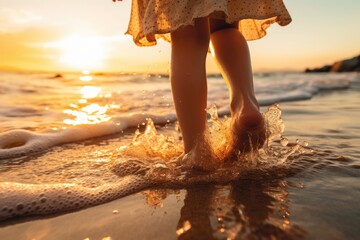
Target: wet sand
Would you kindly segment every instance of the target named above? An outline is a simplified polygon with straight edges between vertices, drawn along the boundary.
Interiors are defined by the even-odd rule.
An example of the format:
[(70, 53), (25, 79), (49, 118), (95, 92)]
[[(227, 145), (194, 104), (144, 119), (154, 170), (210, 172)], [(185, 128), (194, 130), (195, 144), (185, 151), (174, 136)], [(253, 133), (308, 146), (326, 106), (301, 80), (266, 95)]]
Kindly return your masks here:
[(281, 103), (286, 130), (284, 134), (292, 144), (297, 140), (309, 142), (309, 147), (315, 151), (311, 154), (306, 154), (298, 158), (292, 157), (294, 161), (290, 170), (282, 177), (269, 176), (262, 180), (246, 180), (220, 185), (200, 185), (185, 189), (154, 189), (135, 194), (101, 205), (76, 212), (43, 218), (17, 219), (1, 223), (0, 228), (0, 239), (125, 239), (227, 239), (242, 239), (246, 238), (263, 239), (277, 238), (282, 239), (356, 239), (360, 234), (358, 226), (360, 219), (360, 212), (358, 201), (360, 194), (359, 180), (360, 176), (360, 127), (358, 121), (360, 117), (360, 85), (347, 90), (320, 93), (310, 101)]

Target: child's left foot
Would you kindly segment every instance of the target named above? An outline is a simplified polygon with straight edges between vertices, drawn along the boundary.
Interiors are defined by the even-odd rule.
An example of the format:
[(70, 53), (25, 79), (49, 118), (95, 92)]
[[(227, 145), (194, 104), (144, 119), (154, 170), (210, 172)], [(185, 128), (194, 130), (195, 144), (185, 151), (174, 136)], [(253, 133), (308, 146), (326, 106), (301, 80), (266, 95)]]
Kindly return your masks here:
[(203, 171), (212, 171), (218, 168), (221, 162), (220, 161), (216, 159), (206, 141), (200, 141), (187, 153), (182, 154), (177, 160), (183, 168), (188, 169), (193, 169)]

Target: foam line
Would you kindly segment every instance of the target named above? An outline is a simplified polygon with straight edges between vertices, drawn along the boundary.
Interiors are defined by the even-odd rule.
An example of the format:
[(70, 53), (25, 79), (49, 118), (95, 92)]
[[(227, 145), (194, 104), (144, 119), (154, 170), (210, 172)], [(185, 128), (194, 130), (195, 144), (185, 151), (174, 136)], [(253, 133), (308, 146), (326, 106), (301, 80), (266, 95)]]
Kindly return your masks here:
[(278, 102), (285, 102), (294, 101), (307, 100), (312, 98), (313, 94), (310, 92), (302, 90), (293, 90), (295, 91), (286, 92), (276, 95), (259, 98), (259, 104), (262, 106), (266, 106), (271, 105)]
[(163, 124), (177, 120), (175, 114), (158, 115), (146, 114), (134, 114), (127, 117), (119, 117), (115, 118), (111, 121), (94, 125), (81, 125), (66, 129), (54, 132), (38, 133), (22, 130), (13, 130), (0, 134), (0, 160), (24, 156), (33, 153), (43, 151), (51, 147), (67, 143), (70, 143), (84, 140), (118, 133), (127, 128), (131, 127), (135, 127), (140, 124), (145, 123), (147, 118), (152, 118), (155, 124)]
[(89, 188), (74, 184), (25, 184), (6, 182), (0, 184), (0, 221), (19, 216), (44, 215), (77, 210), (101, 204), (125, 196), (149, 186), (149, 182), (137, 176), (132, 175), (123, 178), (119, 178), (119, 181), (115, 183), (107, 184), (94, 188)]

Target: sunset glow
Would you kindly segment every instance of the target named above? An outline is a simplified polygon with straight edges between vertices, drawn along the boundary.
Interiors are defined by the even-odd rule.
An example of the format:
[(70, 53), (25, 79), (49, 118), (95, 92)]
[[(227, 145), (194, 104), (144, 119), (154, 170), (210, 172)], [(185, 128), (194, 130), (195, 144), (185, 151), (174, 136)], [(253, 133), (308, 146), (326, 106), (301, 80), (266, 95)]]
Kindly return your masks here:
[(54, 48), (59, 49), (60, 53), (59, 61), (72, 67), (80, 70), (87, 69), (92, 69), (96, 68), (103, 67), (104, 63), (103, 62), (107, 56), (107, 52), (106, 48), (102, 42), (100, 37), (94, 36), (77, 36), (75, 35), (56, 42), (45, 44), (45, 48)]
[[(2, 0), (0, 4), (0, 69), (55, 71), (78, 71), (87, 70), (101, 72), (139, 72), (168, 73), (171, 46), (159, 38), (158, 45), (151, 47), (139, 47), (134, 44), (131, 36), (125, 35), (130, 15), (131, 1), (124, 1), (116, 3), (110, 1), (89, 0), (50, 2), (38, 1)], [(357, 11), (360, 7), (360, 1), (350, 0), (340, 5), (335, 1), (328, 1), (322, 0), (316, 1), (305, 0), (301, 1), (284, 1), (294, 21), (286, 27), (281, 27), (276, 24), (272, 25), (267, 31), (267, 36), (260, 40), (249, 42), (253, 71), (302, 71), (306, 68), (316, 67), (332, 63), (339, 60), (356, 56), (359, 52), (360, 32), (355, 24), (360, 21), (360, 16)], [(207, 69), (208, 73), (220, 73), (212, 57), (208, 55)], [(90, 77), (83, 77), (82, 82), (91, 81)], [(335, 23), (333, 16), (337, 16)]]

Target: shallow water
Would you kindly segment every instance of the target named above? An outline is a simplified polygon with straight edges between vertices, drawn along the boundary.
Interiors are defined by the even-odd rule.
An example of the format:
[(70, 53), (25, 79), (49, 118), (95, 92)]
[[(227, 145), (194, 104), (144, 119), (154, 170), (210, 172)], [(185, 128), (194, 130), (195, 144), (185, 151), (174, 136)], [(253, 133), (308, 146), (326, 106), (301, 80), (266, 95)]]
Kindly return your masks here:
[[(85, 226), (78, 222), (82, 230), (59, 231), (50, 238), (59, 239), (63, 236), (96, 239), (108, 236), (124, 239), (144, 238), (156, 232), (165, 238), (193, 239), (199, 236), (206, 236), (206, 239), (243, 238), (247, 237), (264, 238), (276, 237), (281, 238), (355, 239), (360, 234), (357, 228), (360, 214), (357, 202), (359, 198), (360, 157), (358, 136), (360, 132), (359, 120), (359, 83), (355, 75), (328, 75), (276, 74), (267, 76), (258, 76), (257, 82), (261, 101), (278, 100), (287, 95), (281, 93), (280, 88), (286, 89), (288, 97), (282, 100), (293, 100), (296, 92), (299, 101), (282, 103), (281, 107), (286, 129), (284, 136), (289, 139), (289, 146), (283, 148), (279, 137), (272, 145), (274, 154), (297, 145), (297, 140), (305, 148), (287, 157), (285, 163), (275, 168), (253, 168), (242, 175), (235, 182), (218, 184), (194, 185), (185, 189), (178, 185), (179, 190), (160, 189), (144, 191), (141, 195), (135, 195), (113, 202), (119, 202), (119, 206), (127, 206), (137, 213), (128, 215), (130, 223), (139, 227), (144, 223), (141, 212), (146, 211), (146, 219), (151, 220), (150, 228), (160, 228), (164, 231), (151, 230), (132, 232), (126, 229), (123, 219), (119, 232), (115, 224), (118, 214), (100, 213), (109, 205), (92, 208), (82, 213), (71, 213), (81, 219), (86, 219), (87, 214), (98, 212), (101, 220), (110, 230), (106, 234), (91, 223)], [(109, 129), (114, 134), (95, 139), (84, 139), (79, 142), (47, 148), (43, 148), (41, 152), (19, 157), (2, 159), (0, 164), (1, 182), (11, 182), (41, 184), (69, 183), (91, 188), (108, 184), (115, 184), (119, 177), (111, 171), (111, 164), (119, 155), (119, 148), (132, 142), (135, 130), (131, 128), (117, 128), (116, 121), (122, 125), (126, 119), (132, 126), (143, 125), (134, 118), (128, 121), (129, 108), (145, 116), (150, 112), (163, 119), (155, 123), (163, 124), (172, 117), (171, 104), (168, 96), (164, 102), (153, 101), (150, 110), (146, 104), (152, 97), (147, 95), (143, 97), (134, 96), (133, 101), (125, 104), (134, 105), (124, 110), (109, 109), (106, 113), (114, 123)], [(70, 104), (82, 99), (82, 95), (58, 89), (58, 93), (47, 93), (53, 97), (47, 96), (54, 108), (45, 114), (46, 110), (42, 109), (43, 99), (33, 101), (27, 108), (37, 109), (36, 113), (16, 107), (18, 99), (7, 96), (7, 107), (12, 110), (2, 114), (4, 131), (21, 128), (40, 133), (35, 140), (44, 139), (43, 131), (55, 131), (50, 128), (73, 127), (65, 123), (66, 119), (75, 120), (75, 116), (61, 112)], [(12, 239), (49, 238), (50, 232), (41, 237), (37, 225), (41, 222), (28, 219), (24, 223), (4, 222), (0, 231), (1, 239)], [(221, 114), (227, 114), (226, 104), (227, 96), (224, 86), (214, 77), (210, 82), (210, 99), (215, 99), (219, 95), (219, 105), (215, 100)], [(107, 91), (101, 97), (89, 98), (87, 104), (98, 103), (105, 104), (123, 104), (115, 93), (106, 98)], [(179, 135), (173, 123), (158, 128), (159, 133), (178, 139)], [(153, 93), (169, 94), (165, 81), (157, 77), (154, 81), (158, 90), (147, 90)], [(68, 221), (67, 214), (59, 218), (49, 219), (47, 230)], [(127, 97), (135, 95), (130, 86), (138, 81), (130, 77), (124, 85), (128, 90)], [(117, 77), (111, 76), (109, 80), (104, 80), (104, 85), (109, 84), (108, 89), (115, 89)], [(328, 89), (321, 91), (312, 99), (304, 102), (300, 100), (315, 93), (315, 86)], [(75, 81), (60, 80), (67, 83), (69, 88), (82, 89), (82, 85)], [(165, 211), (171, 215), (167, 220), (156, 220), (151, 214), (157, 216)], [(18, 96), (20, 87), (15, 92), (13, 83), (9, 88), (14, 96)], [(126, 218), (127, 212), (119, 208), (118, 211)], [(61, 91), (69, 93), (66, 98), (60, 96)], [(143, 207), (143, 197), (150, 206)], [(68, 135), (64, 137), (71, 142), (74, 138)], [(38, 75), (24, 76), (39, 79)], [(98, 122), (92, 129), (101, 128)], [(166, 206), (167, 201), (173, 202), (172, 206)], [(92, 226), (99, 231), (90, 230)], [(78, 124), (75, 128), (84, 128)], [(289, 95), (290, 89), (295, 93)], [(108, 82), (116, 82), (115, 86)]]

